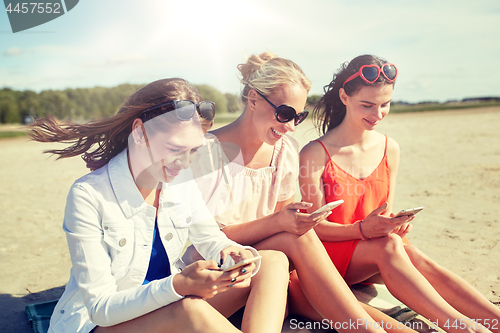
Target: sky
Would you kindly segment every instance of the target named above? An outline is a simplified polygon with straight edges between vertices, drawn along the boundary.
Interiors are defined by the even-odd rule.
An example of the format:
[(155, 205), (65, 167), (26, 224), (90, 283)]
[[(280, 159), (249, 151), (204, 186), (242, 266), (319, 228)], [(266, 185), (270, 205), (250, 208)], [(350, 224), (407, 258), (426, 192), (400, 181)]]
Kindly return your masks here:
[(356, 0), (350, 1), (328, 0), (147, 0), (81, 0), (72, 10), (52, 21), (22, 32), (12, 33), (6, 11), (0, 10), (0, 88), (40, 91), (50, 89), (83, 88), (98, 86), (110, 87), (125, 83), (145, 84), (165, 77), (181, 77), (195, 84), (209, 84), (224, 93), (239, 94), (241, 87), (236, 66), (252, 54), (270, 51), (281, 57), (293, 60), (302, 68), (313, 84), (310, 94), (321, 94), (341, 64), (361, 54), (375, 54), (397, 65), (399, 74), (392, 100), (409, 102), (444, 101), (475, 97), (500, 96), (500, 0), (418, 0)]

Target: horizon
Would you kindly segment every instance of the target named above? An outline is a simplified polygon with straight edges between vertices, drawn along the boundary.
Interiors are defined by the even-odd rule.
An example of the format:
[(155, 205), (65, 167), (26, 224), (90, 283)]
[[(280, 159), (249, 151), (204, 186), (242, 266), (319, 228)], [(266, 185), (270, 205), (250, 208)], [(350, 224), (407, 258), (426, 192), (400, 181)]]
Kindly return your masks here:
[[(417, 105), (415, 104), (438, 103), (440, 104), (453, 103), (455, 102), (460, 103), (472, 102), (478, 100), (493, 100), (497, 99), (500, 100), (500, 95), (496, 96), (477, 96), (467, 97), (460, 99), (453, 99), (444, 101), (430, 100), (424, 100), (416, 102), (410, 102), (403, 100), (391, 100), (391, 104), (395, 103), (404, 104)], [(27, 89), (23, 90), (12, 89), (11, 87), (1, 87), (0, 90), (8, 89), (19, 92), (32, 91), (38, 94), (44, 91), (63, 91), (68, 90), (87, 89), (102, 88), (107, 89), (111, 89), (117, 87), (121, 85), (135, 85), (144, 86), (149, 83), (121, 83), (114, 86), (103, 86), (81, 87), (70, 87), (62, 89), (47, 89), (38, 91), (34, 90)], [(308, 98), (316, 96), (322, 96), (322, 94), (313, 94), (309, 93)], [(202, 83), (200, 84), (193, 84), (196, 86), (203, 85), (207, 85), (216, 88), (206, 83)], [(229, 93), (238, 97), (239, 99), (240, 95), (238, 94)], [(219, 91), (220, 93), (225, 94), (229, 92)]]

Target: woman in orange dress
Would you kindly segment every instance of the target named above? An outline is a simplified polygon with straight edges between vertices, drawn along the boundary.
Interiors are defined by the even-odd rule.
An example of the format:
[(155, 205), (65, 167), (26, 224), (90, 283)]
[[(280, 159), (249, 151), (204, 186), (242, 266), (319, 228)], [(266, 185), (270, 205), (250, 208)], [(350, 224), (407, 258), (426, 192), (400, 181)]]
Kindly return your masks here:
[[(411, 228), (411, 217), (393, 217), (392, 208), (399, 158), (399, 146), (394, 140), (375, 131), (376, 126), (389, 112), (392, 93), (397, 74), (396, 66), (371, 55), (366, 55), (355, 58), (336, 73), (315, 110), (315, 115), (325, 135), (303, 147), (300, 156), (301, 171), (299, 179), (303, 200), (314, 204), (307, 210), (311, 212), (329, 202), (343, 199), (344, 203), (333, 210), (327, 221), (317, 224), (315, 230), (337, 268), (348, 284), (370, 281), (383, 282), (394, 296), (411, 308), (428, 318), (445, 330), (451, 332), (491, 331), (500, 332), (500, 310), (462, 279), (432, 260), (414, 246), (403, 240)], [(293, 296), (301, 298), (300, 291), (295, 290)]]
[[(328, 162), (326, 163), (322, 179), (326, 202), (333, 202), (342, 199), (345, 203), (334, 209), (328, 218), (329, 222), (335, 222), (350, 225), (362, 220), (375, 208), (383, 205), (389, 200), (390, 184), (390, 170), (387, 155), (387, 150), (388, 138), (385, 137), (384, 155), (377, 167), (365, 178), (357, 178), (346, 171), (336, 164), (330, 155), (327, 148), (321, 141), (317, 140), (324, 150), (324, 152), (328, 157)], [(342, 276), (345, 276), (350, 260), (358, 243), (362, 239), (353, 239), (340, 242), (323, 241), (326, 250)], [(406, 218), (402, 218), (398, 220), (406, 220)]]

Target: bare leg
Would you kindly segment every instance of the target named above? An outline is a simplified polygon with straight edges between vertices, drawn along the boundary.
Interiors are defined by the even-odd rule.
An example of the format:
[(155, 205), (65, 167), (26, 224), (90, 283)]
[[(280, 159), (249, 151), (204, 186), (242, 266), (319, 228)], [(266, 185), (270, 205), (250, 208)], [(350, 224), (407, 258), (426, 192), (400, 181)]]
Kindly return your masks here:
[[(360, 242), (356, 248), (345, 276), (346, 281), (350, 284), (361, 282), (380, 272), (385, 283), (389, 290), (394, 296), (419, 313), (437, 323), (444, 329), (444, 325), (448, 320), (449, 327), (445, 328), (448, 332), (465, 332), (478, 331), (487, 332), (486, 328), (478, 329), (464, 316), (446, 302), (425, 278), (415, 267), (412, 263), (404, 248), (403, 242), (399, 236), (392, 234), (388, 236)], [(464, 323), (465, 329), (461, 324), (456, 327), (451, 326), (455, 320), (460, 324), (460, 320)]]
[[(301, 288), (296, 272), (294, 270), (291, 274), (289, 289), (289, 304), (290, 312), (304, 316), (314, 321), (320, 321), (323, 319), (319, 314), (309, 303)], [(370, 306), (360, 302), (361, 305), (371, 317), (381, 325), (387, 332), (410, 333), (415, 333), (415, 331), (405, 326), (405, 325), (382, 312)]]
[(203, 299), (187, 297), (179, 301), (137, 318), (111, 327), (97, 327), (94, 333), (135, 333), (139, 332), (158, 333), (170, 333), (185, 332), (192, 333), (215, 332), (223, 333), (234, 332), (241, 332), (234, 327), (229, 321)]
[(292, 262), (297, 272), (303, 291), (313, 308), (324, 318), (336, 322), (362, 322), (366, 324), (356, 329), (349, 328), (342, 331), (351, 332), (367, 331), (380, 333), (384, 330), (374, 328), (374, 320), (369, 316), (356, 299), (334, 266), (313, 229), (300, 236), (284, 232), (274, 235), (254, 245), (258, 249), (270, 249), (284, 252)]
[(281, 332), (283, 323), (287, 297), (287, 291), (289, 278), (288, 259), (282, 252), (274, 251), (260, 251), (261, 256), (263, 257), (260, 270), (252, 279), (250, 288), (240, 289), (232, 289), (217, 295), (213, 298), (208, 300), (208, 303), (227, 317), (246, 304), (242, 325), (242, 332), (249, 332), (263, 333), (268, 332)]
[[(464, 280), (458, 276), (435, 262), (414, 246), (410, 245), (405, 245), (405, 249), (411, 261), (416, 268), (430, 283), (443, 298), (453, 307), (470, 318), (481, 319), (481, 323), (490, 323), (492, 332), (500, 332), (500, 309), (496, 307)], [(494, 330), (494, 323), (497, 323), (496, 328)]]

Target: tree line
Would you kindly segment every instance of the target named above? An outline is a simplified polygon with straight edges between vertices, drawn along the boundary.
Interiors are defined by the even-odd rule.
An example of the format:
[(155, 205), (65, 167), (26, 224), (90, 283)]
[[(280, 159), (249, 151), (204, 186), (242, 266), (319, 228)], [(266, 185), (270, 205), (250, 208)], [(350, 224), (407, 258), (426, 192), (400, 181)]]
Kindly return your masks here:
[[(45, 90), (38, 93), (30, 90), (19, 91), (8, 88), (0, 89), (0, 123), (26, 123), (38, 117), (52, 116), (60, 120), (86, 121), (93, 119), (107, 117), (115, 114), (127, 97), (145, 85), (124, 84), (111, 88), (100, 87), (57, 90)], [(216, 113), (220, 114), (230, 112), (235, 112), (239, 111), (238, 96), (229, 93), (223, 94), (216, 89), (208, 85), (195, 85), (203, 98), (216, 103)]]
[[(127, 97), (145, 85), (122, 84), (111, 88), (100, 87), (57, 90), (45, 90), (38, 93), (30, 90), (19, 91), (8, 88), (0, 89), (0, 124), (13, 123), (28, 123), (34, 118), (50, 115), (60, 120), (71, 120), (81, 122), (110, 116), (116, 113)], [(482, 98), (470, 98), (459, 101), (449, 101), (445, 103), (433, 102), (409, 103), (393, 101), (392, 106), (393, 112), (407, 112), (470, 107), (493, 106), (500, 105), (500, 97), (484, 97)], [(242, 108), (238, 96), (230, 93), (223, 94), (210, 85), (195, 85), (203, 98), (216, 103), (216, 112), (219, 116), (228, 113), (239, 112)], [(320, 95), (311, 95), (307, 99), (308, 110), (312, 110), (321, 97)]]

